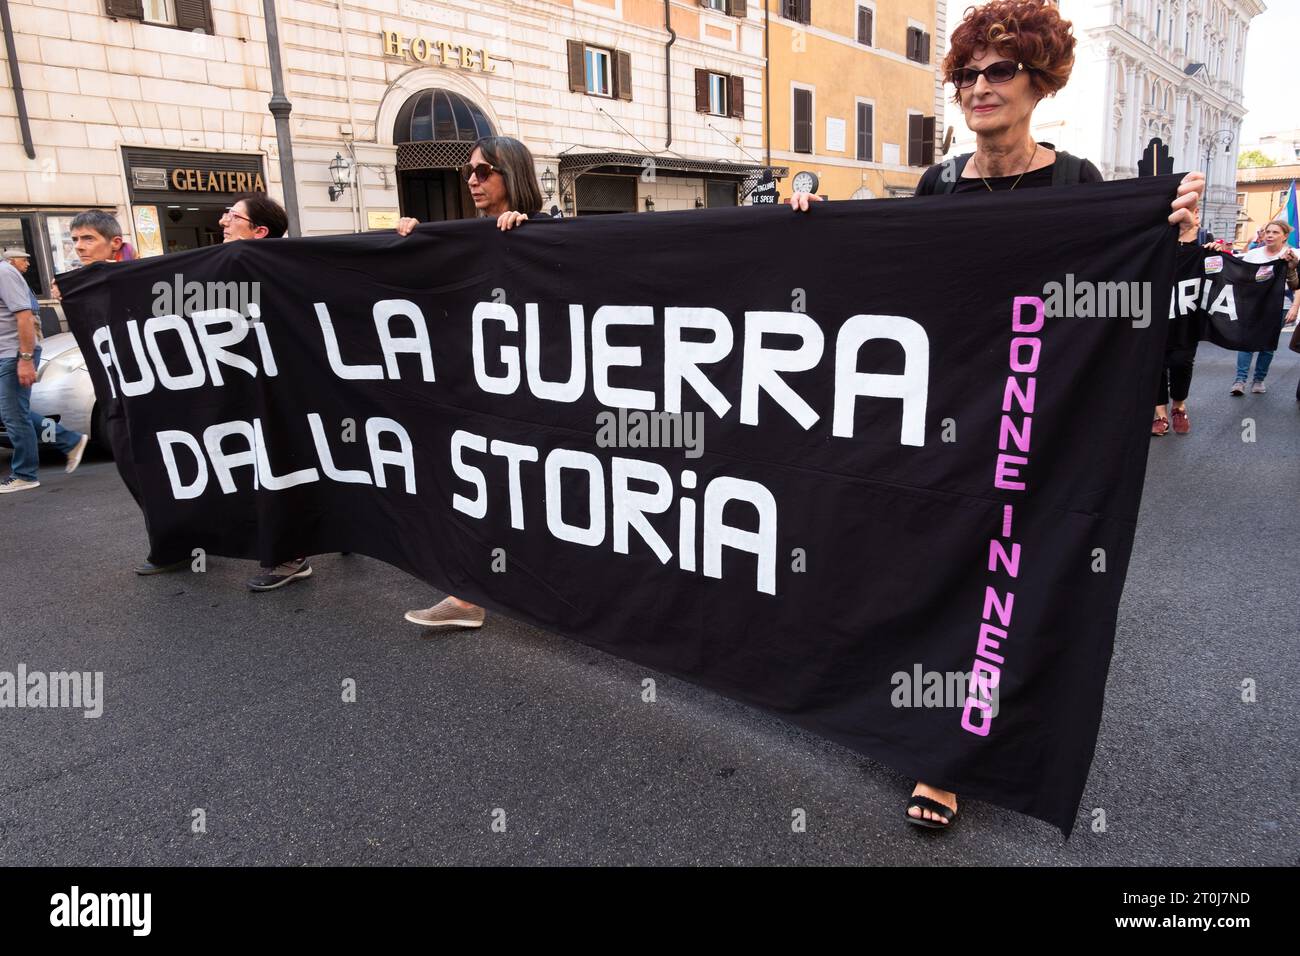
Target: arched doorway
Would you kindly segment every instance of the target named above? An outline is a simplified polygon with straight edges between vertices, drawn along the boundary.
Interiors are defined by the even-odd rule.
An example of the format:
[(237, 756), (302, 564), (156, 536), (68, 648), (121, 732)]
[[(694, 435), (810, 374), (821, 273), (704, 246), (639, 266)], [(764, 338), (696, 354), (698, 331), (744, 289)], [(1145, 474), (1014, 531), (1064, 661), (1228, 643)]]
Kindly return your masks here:
[(459, 167), (468, 161), (474, 142), (481, 137), (496, 134), (484, 111), (466, 97), (446, 89), (428, 89), (412, 95), (403, 104), (394, 123), (394, 141), (397, 145), (397, 171), (401, 215), (414, 217), (423, 222), (474, 217), (475, 209), (467, 187), (458, 174)]

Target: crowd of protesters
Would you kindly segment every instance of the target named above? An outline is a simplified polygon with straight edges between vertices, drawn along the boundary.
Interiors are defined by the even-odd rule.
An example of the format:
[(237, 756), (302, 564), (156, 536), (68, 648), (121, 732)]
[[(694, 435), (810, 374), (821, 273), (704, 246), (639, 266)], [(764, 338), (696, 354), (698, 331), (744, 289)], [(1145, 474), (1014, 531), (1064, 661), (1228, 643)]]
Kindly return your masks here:
[[(1094, 164), (1034, 138), (1030, 132), (1037, 103), (1065, 87), (1074, 63), (1075, 36), (1055, 6), (1042, 0), (995, 0), (968, 11), (953, 33), (943, 69), (976, 142), (975, 150), (931, 167), (920, 179), (917, 195), (981, 194), (1102, 181)], [(39, 358), (37, 308), (16, 264), (0, 263), (0, 411), (16, 447), (10, 476), (0, 483), (0, 493), (36, 486), (34, 429), (41, 427), (27, 405)], [(517, 228), (544, 215), (532, 154), (522, 142), (506, 137), (480, 139), (461, 172), (480, 215), (493, 218), (502, 231)], [(1190, 433), (1186, 404), (1198, 342), (1185, 323), (1171, 322), (1157, 393), (1152, 436)], [(288, 222), (284, 209), (261, 194), (241, 197), (221, 218), (224, 242), (275, 238), (286, 234)], [(133, 257), (116, 220), (106, 212), (89, 211), (72, 220), (72, 239), (81, 263), (121, 261)], [(1197, 211), (1205, 180), (1202, 173), (1189, 173), (1179, 186), (1167, 219), (1178, 228), (1179, 256), (1199, 254)], [(946, 829), (957, 819), (957, 794), (918, 781), (905, 807), (906, 820), (919, 826)], [(425, 628), (481, 627), (485, 609), (451, 595), (430, 608), (406, 612), (406, 619)], [(1261, 232), (1258, 245), (1244, 254), (1247, 262), (1286, 261), (1289, 288), (1296, 289), (1296, 250), (1287, 244), (1289, 225), (1272, 221)], [(263, 566), (246, 584), (254, 591), (272, 590), (312, 575), (307, 557), (293, 557), (279, 564)], [(1241, 353), (1231, 394), (1243, 395), (1253, 367), (1252, 393), (1263, 393), (1272, 352)], [(152, 555), (135, 570), (144, 576), (185, 568), (188, 555)], [(68, 453), (68, 471), (76, 469), (87, 437), (55, 432), (55, 443)], [(796, 212), (809, 213), (820, 197), (797, 192), (790, 202)], [(419, 224), (410, 218), (399, 221), (398, 235), (410, 235)], [(1300, 299), (1296, 295), (1287, 315), (1293, 321)]]

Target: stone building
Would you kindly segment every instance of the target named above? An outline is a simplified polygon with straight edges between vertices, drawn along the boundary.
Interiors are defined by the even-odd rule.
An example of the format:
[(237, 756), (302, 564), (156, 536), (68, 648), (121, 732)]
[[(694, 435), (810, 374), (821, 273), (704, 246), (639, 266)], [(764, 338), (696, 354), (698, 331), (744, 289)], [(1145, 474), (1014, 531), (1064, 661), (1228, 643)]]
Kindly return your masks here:
[[(763, 16), (759, 4), (725, 0), (278, 0), (278, 23), (302, 232), (307, 235), (390, 227), (401, 213), (437, 219), (465, 215), (469, 196), (455, 172), (484, 132), (515, 136), (531, 147), (549, 204), (576, 214), (739, 204), (762, 170)], [(262, 0), (9, 0), (17, 61), (6, 65), (0, 121), (0, 244), (26, 246), (36, 254), (33, 282), (45, 294), (51, 274), (74, 266), (67, 229), (71, 213), (92, 206), (114, 210), (139, 254), (157, 254), (220, 242), (218, 218), (238, 193), (254, 188), (283, 196), (273, 120), (268, 110), (271, 81)]]

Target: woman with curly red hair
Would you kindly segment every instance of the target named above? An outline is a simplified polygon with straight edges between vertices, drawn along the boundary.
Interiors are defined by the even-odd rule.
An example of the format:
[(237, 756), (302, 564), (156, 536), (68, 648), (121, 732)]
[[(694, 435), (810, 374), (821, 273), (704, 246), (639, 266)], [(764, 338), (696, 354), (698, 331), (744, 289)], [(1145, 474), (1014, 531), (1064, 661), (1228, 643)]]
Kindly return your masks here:
[[(939, 195), (960, 192), (988, 193), (1102, 180), (1094, 164), (1032, 137), (1032, 114), (1039, 101), (1065, 87), (1073, 67), (1075, 42), (1070, 21), (1062, 19), (1055, 5), (1045, 0), (996, 0), (967, 10), (961, 24), (953, 32), (942, 70), (956, 89), (954, 98), (976, 138), (976, 151), (937, 163), (921, 176), (916, 195)], [(957, 819), (957, 794), (918, 782), (905, 809), (906, 820), (921, 827), (948, 828)], [(1195, 250), (1196, 228), (1193, 220), (1205, 182), (1201, 172), (1186, 175), (1172, 204), (1168, 222), (1179, 226), (1179, 240)], [(797, 192), (789, 202), (796, 211), (806, 212), (821, 197)]]

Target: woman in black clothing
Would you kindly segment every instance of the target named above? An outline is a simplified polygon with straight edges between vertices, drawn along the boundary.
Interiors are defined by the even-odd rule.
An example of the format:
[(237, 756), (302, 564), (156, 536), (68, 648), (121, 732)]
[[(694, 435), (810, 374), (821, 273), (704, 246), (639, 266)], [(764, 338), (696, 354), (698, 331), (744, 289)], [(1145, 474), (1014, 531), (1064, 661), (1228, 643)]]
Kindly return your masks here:
[[(460, 170), (479, 215), (497, 219), (498, 228), (506, 232), (532, 218), (551, 218), (542, 211), (543, 200), (536, 175), (533, 156), (524, 143), (511, 137), (495, 136), (482, 138), (475, 143), (468, 162)], [(399, 235), (408, 235), (418, 224), (418, 219), (403, 216), (396, 227)]]
[[(535, 164), (531, 153), (523, 143), (511, 137), (485, 137), (477, 142), (471, 152), (470, 161), (460, 170), (480, 215), (496, 219), (499, 230), (508, 231), (531, 219), (551, 218), (540, 210), (543, 202), (535, 171)], [(404, 616), (406, 620), (426, 628), (438, 629), (479, 628), (485, 619), (485, 609), (454, 596), (449, 596), (430, 608), (408, 611)], [(409, 235), (418, 224), (418, 220), (408, 217), (398, 220), (397, 233), (403, 236)]]
[[(1203, 322), (1198, 311), (1191, 314), (1170, 316), (1165, 349), (1156, 392), (1156, 406), (1151, 431), (1152, 437), (1164, 437), (1170, 430), (1179, 435), (1190, 434), (1190, 423), (1186, 408), (1186, 399), (1189, 395), (1197, 349), (1201, 336)], [(1177, 259), (1179, 275), (1188, 258), (1200, 258), (1202, 249), (1193, 242), (1180, 242)], [(1220, 242), (1205, 243), (1204, 248), (1222, 252)], [(1193, 218), (1193, 225), (1199, 232), (1199, 213)]]
[[(929, 168), (919, 182), (916, 195), (935, 195), (956, 192), (991, 192), (1102, 180), (1094, 164), (1034, 140), (1030, 133), (1033, 110), (1043, 97), (1053, 95), (1066, 84), (1073, 65), (1075, 40), (1069, 21), (1062, 20), (1055, 6), (1042, 0), (996, 0), (971, 10), (952, 34), (950, 50), (942, 67), (956, 89), (955, 101), (961, 106), (967, 126), (976, 134), (976, 151)], [(956, 794), (918, 782), (905, 810), (908, 821), (920, 826), (944, 828), (957, 818)], [(1180, 226), (1180, 241), (1196, 239), (1192, 217), (1204, 188), (1204, 175), (1198, 172), (1186, 175), (1171, 206), (1170, 223)], [(797, 192), (789, 202), (798, 211), (806, 212), (819, 197)]]

